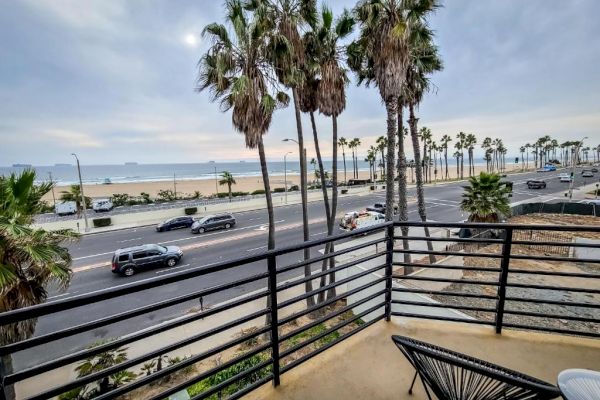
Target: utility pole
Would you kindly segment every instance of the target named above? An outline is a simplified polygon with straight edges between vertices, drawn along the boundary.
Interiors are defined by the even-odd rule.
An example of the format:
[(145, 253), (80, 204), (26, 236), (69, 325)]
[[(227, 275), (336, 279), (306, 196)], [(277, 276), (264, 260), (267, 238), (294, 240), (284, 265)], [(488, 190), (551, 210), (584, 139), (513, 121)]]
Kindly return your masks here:
[(287, 152), (284, 156), (284, 182), (285, 200), (285, 204), (289, 203), (288, 202), (287, 195), (288, 188), (287, 190), (287, 164), (286, 159), (287, 155), (293, 153), (291, 152)]
[(215, 190), (216, 190), (215, 195), (218, 199), (218, 193), (219, 195), (218, 188), (218, 182), (217, 171), (216, 166), (214, 166), (215, 184)]
[(52, 184), (51, 191), (52, 189), (53, 205), (55, 208), (56, 206), (55, 194), (54, 189), (54, 184), (51, 172), (48, 172), (49, 176), (50, 182)]
[(569, 201), (573, 200), (572, 199), (573, 190), (575, 175), (574, 176), (575, 168), (576, 164), (577, 164), (579, 148), (583, 145), (583, 141), (588, 138), (587, 137), (583, 137), (578, 143), (575, 149), (574, 155), (572, 160), (571, 171), (571, 179), (569, 185)]
[(85, 232), (89, 232), (88, 220), (86, 210), (86, 204), (83, 187), (79, 160), (76, 154), (72, 152), (72, 155), (76, 158), (78, 174), (80, 186), (80, 191), (82, 203), (83, 211), (85, 226)]
[(173, 177), (174, 192), (174, 196), (176, 200), (177, 198), (176, 181), (176, 175), (174, 172)]

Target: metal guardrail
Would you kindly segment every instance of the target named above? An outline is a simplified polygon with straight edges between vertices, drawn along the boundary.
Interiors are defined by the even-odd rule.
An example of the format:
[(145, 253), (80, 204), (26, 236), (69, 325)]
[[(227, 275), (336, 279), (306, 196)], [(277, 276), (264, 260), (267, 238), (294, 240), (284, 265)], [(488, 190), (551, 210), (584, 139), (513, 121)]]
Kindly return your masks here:
[[(95, 382), (193, 344), (217, 337), (226, 340), (147, 376), (139, 376), (134, 380), (100, 395), (98, 399), (116, 398), (151, 384), (162, 386), (162, 380), (198, 363), (249, 342), (255, 345), (247, 351), (184, 380), (179, 380), (149, 398), (155, 400), (164, 399), (229, 368), (236, 370), (235, 374), (192, 398), (206, 398), (238, 382), (249, 383), (228, 398), (238, 398), (268, 381), (279, 386), (281, 375), (381, 319), (390, 320), (391, 316), (422, 318), (490, 325), (499, 333), (505, 328), (529, 329), (566, 334), (600, 337), (600, 318), (515, 307), (524, 304), (600, 311), (600, 304), (595, 300), (577, 301), (521, 295), (522, 290), (559, 293), (599, 295), (600, 289), (524, 282), (522, 276), (547, 276), (594, 280), (600, 279), (600, 273), (533, 269), (514, 266), (521, 260), (561, 263), (588, 263), (600, 266), (599, 258), (574, 258), (567, 255), (531, 255), (536, 246), (599, 249), (598, 243), (580, 243), (537, 239), (536, 232), (600, 232), (600, 227), (493, 224), (456, 224), (425, 222), (388, 223), (336, 236), (311, 241), (205, 267), (194, 268), (116, 287), (0, 314), (0, 325), (7, 327), (31, 319), (59, 316), (77, 309), (172, 284), (178, 284), (216, 273), (229, 277), (224, 283), (173, 297), (91, 321), (63, 328), (0, 347), (0, 358), (44, 345), (60, 346), (61, 340), (189, 301), (254, 283), (263, 284), (258, 290), (199, 312), (191, 313), (83, 350), (67, 351), (64, 355), (1, 376), (0, 399), (4, 398), (7, 387), (90, 358), (149, 338), (212, 316), (220, 316), (220, 322), (201, 332), (194, 331), (188, 336), (146, 351), (120, 363), (65, 382), (53, 382), (28, 399), (46, 399)], [(421, 235), (397, 236), (402, 225), (413, 228), (432, 227), (452, 228), (464, 227), (476, 230), (494, 229), (502, 234), (495, 238), (465, 238), (425, 237)], [(343, 242), (377, 232), (385, 232), (385, 236), (370, 240), (362, 239), (360, 244), (349, 243), (348, 247), (290, 264), (280, 265), (282, 256), (299, 253), (306, 248), (319, 248), (330, 242)], [(393, 255), (403, 253), (412, 255), (457, 256), (496, 264), (492, 266), (446, 264), (394, 261)], [(403, 238), (412, 243), (425, 241), (473, 244), (478, 246), (457, 251), (402, 249)], [(395, 266), (416, 267), (426, 270), (459, 270), (483, 276), (448, 278), (418, 274), (400, 275), (392, 270)], [(595, 326), (596, 330), (577, 330), (551, 325), (514, 322), (514, 317), (521, 317), (582, 322)], [(282, 298), (283, 292), (341, 271), (354, 273), (293, 297)], [(306, 276), (298, 270), (309, 265), (318, 265), (335, 257), (374, 247), (376, 251), (359, 253), (356, 258)], [(487, 289), (483, 292), (427, 289), (403, 285), (409, 282), (439, 282)], [(309, 306), (284, 312), (289, 307), (352, 282), (356, 286)], [(263, 317), (266, 321), (255, 329), (232, 338), (225, 333)], [(228, 319), (236, 307), (263, 300), (265, 307)], [(262, 272), (248, 276), (233, 274), (234, 269), (258, 262)], [(438, 302), (418, 301), (406, 298), (407, 294), (430, 295)], [(234, 368), (262, 353), (261, 362), (241, 370)], [(428, 313), (427, 308), (455, 310), (444, 316)], [(301, 326), (293, 325), (298, 319), (310, 314), (309, 322)], [(532, 236), (518, 236), (520, 231), (535, 232)], [(290, 280), (283, 278), (295, 272), (299, 278)], [(290, 324), (294, 327), (286, 332), (281, 328)], [(338, 321), (333, 318), (347, 316)]]

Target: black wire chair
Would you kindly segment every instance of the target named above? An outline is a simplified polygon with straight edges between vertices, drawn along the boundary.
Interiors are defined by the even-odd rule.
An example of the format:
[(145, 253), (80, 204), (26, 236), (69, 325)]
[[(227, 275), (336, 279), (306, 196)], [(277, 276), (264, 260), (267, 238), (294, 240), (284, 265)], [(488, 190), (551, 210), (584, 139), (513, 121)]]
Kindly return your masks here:
[(397, 346), (416, 370), (409, 392), (410, 395), (418, 374), (423, 384), (427, 396), (431, 400), (430, 389), (437, 398), (445, 400), (497, 400), (554, 399), (561, 395), (558, 388), (548, 383), (515, 371), (511, 370), (456, 352), (424, 342), (401, 336), (393, 335), (392, 339)]

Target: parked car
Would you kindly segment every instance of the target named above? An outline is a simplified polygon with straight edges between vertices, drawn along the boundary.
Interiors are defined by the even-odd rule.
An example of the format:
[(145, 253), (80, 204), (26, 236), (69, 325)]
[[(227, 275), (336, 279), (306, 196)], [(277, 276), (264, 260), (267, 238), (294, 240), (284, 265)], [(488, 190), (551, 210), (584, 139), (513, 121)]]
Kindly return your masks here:
[(530, 180), (526, 182), (529, 189), (545, 189), (546, 187), (546, 182), (543, 180)]
[[(377, 212), (383, 214), (385, 214), (386, 210), (386, 204), (384, 203), (374, 203), (373, 206), (366, 207), (366, 211), (370, 211)], [(394, 204), (394, 214), (398, 214), (398, 205)]]
[(183, 253), (179, 247), (175, 246), (163, 246), (155, 244), (144, 244), (144, 245), (120, 249), (115, 252), (112, 258), (112, 272), (120, 274), (124, 276), (131, 276), (143, 270), (162, 266), (173, 267), (181, 260)]
[(536, 172), (541, 173), (549, 172), (550, 171), (545, 168), (540, 168), (536, 170)]
[(92, 205), (93, 210), (96, 212), (106, 212), (110, 211), (114, 208), (114, 204), (108, 199), (98, 199), (100, 200), (95, 200)]
[(55, 213), (61, 216), (75, 214), (77, 211), (77, 206), (75, 201), (66, 201), (61, 203), (57, 203), (55, 206)]
[(595, 176), (594, 175), (592, 171), (590, 170), (585, 170), (583, 171), (582, 172), (582, 177), (586, 178), (590, 178)]
[(548, 171), (555, 171), (557, 170), (556, 166), (551, 164), (548, 164), (543, 167)]
[(213, 215), (209, 215), (202, 218), (194, 222), (191, 227), (191, 233), (203, 233), (206, 231), (220, 229), (229, 229), (235, 225), (236, 221), (233, 215), (225, 213), (226, 214)]
[(340, 229), (350, 231), (384, 223), (385, 221), (385, 216), (379, 212), (371, 211), (363, 211), (359, 212), (352, 212), (345, 214), (342, 218), (340, 222)]
[(560, 182), (571, 182), (572, 180), (570, 174), (560, 174), (559, 177)]
[(157, 232), (169, 231), (175, 229), (183, 228), (187, 228), (191, 227), (194, 222), (193, 218), (189, 216), (183, 216), (181, 217), (177, 217), (169, 219), (161, 223), (157, 224), (156, 229)]
[(594, 174), (595, 173), (599, 172), (598, 168), (594, 167), (595, 168), (591, 168), (591, 170)]

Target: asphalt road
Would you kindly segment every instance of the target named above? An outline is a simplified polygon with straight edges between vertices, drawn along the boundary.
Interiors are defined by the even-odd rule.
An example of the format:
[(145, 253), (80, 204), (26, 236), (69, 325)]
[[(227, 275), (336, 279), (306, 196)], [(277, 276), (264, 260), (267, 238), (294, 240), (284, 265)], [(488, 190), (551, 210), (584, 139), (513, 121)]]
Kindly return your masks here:
[[(70, 246), (75, 272), (70, 287), (63, 293), (51, 291), (49, 301), (75, 296), (144, 279), (160, 276), (190, 268), (196, 268), (265, 251), (267, 236), (266, 226), (267, 218), (266, 210), (257, 210), (234, 214), (238, 222), (234, 229), (210, 232), (200, 235), (192, 235), (188, 229), (159, 233), (152, 226), (88, 235)], [(201, 278), (167, 285), (115, 299), (86, 306), (85, 310), (77, 309), (41, 318), (37, 324), (36, 335), (52, 332), (67, 327), (104, 317), (169, 298), (266, 271), (266, 262), (257, 262), (214, 274), (206, 275)], [(99, 340), (117, 337), (166, 321), (181, 315), (191, 308), (200, 306), (197, 302), (188, 302), (152, 313), (61, 340), (60, 345), (50, 344), (37, 347), (17, 354), (14, 361), (17, 368), (33, 365), (90, 345)], [(156, 243), (178, 245), (184, 250), (184, 256), (179, 265), (171, 269), (161, 268), (140, 273), (128, 278), (113, 274), (110, 269), (110, 260), (115, 249), (144, 243)], [(506, 179), (514, 182), (512, 201), (552, 201), (564, 199), (563, 193), (568, 189), (568, 183), (559, 182), (558, 175), (561, 171), (543, 173), (529, 173), (510, 175)], [(464, 183), (450, 183), (426, 186), (427, 219), (435, 221), (456, 222), (467, 218), (460, 210), (459, 205)], [(276, 234), (276, 245), (283, 246), (302, 241), (302, 218), (300, 204), (275, 208)], [(365, 195), (339, 198), (338, 216), (350, 211), (363, 209), (369, 205), (386, 200), (382, 191)], [(326, 226), (323, 202), (309, 203), (310, 238), (319, 238), (326, 235)], [(205, 307), (266, 286), (264, 281), (257, 281), (253, 283), (211, 295), (202, 301)], [(299, 252), (278, 257), (278, 267), (301, 261), (303, 255)], [(547, 189), (528, 190), (525, 182), (529, 179), (543, 177), (547, 183)], [(418, 220), (416, 202), (409, 201), (409, 219)], [(290, 278), (301, 274), (300, 269), (285, 274), (281, 279)], [(579, 173), (576, 173), (575, 188), (584, 183)], [(409, 198), (415, 199), (415, 188), (408, 190)], [(317, 256), (319, 249), (313, 248), (312, 253)]]

